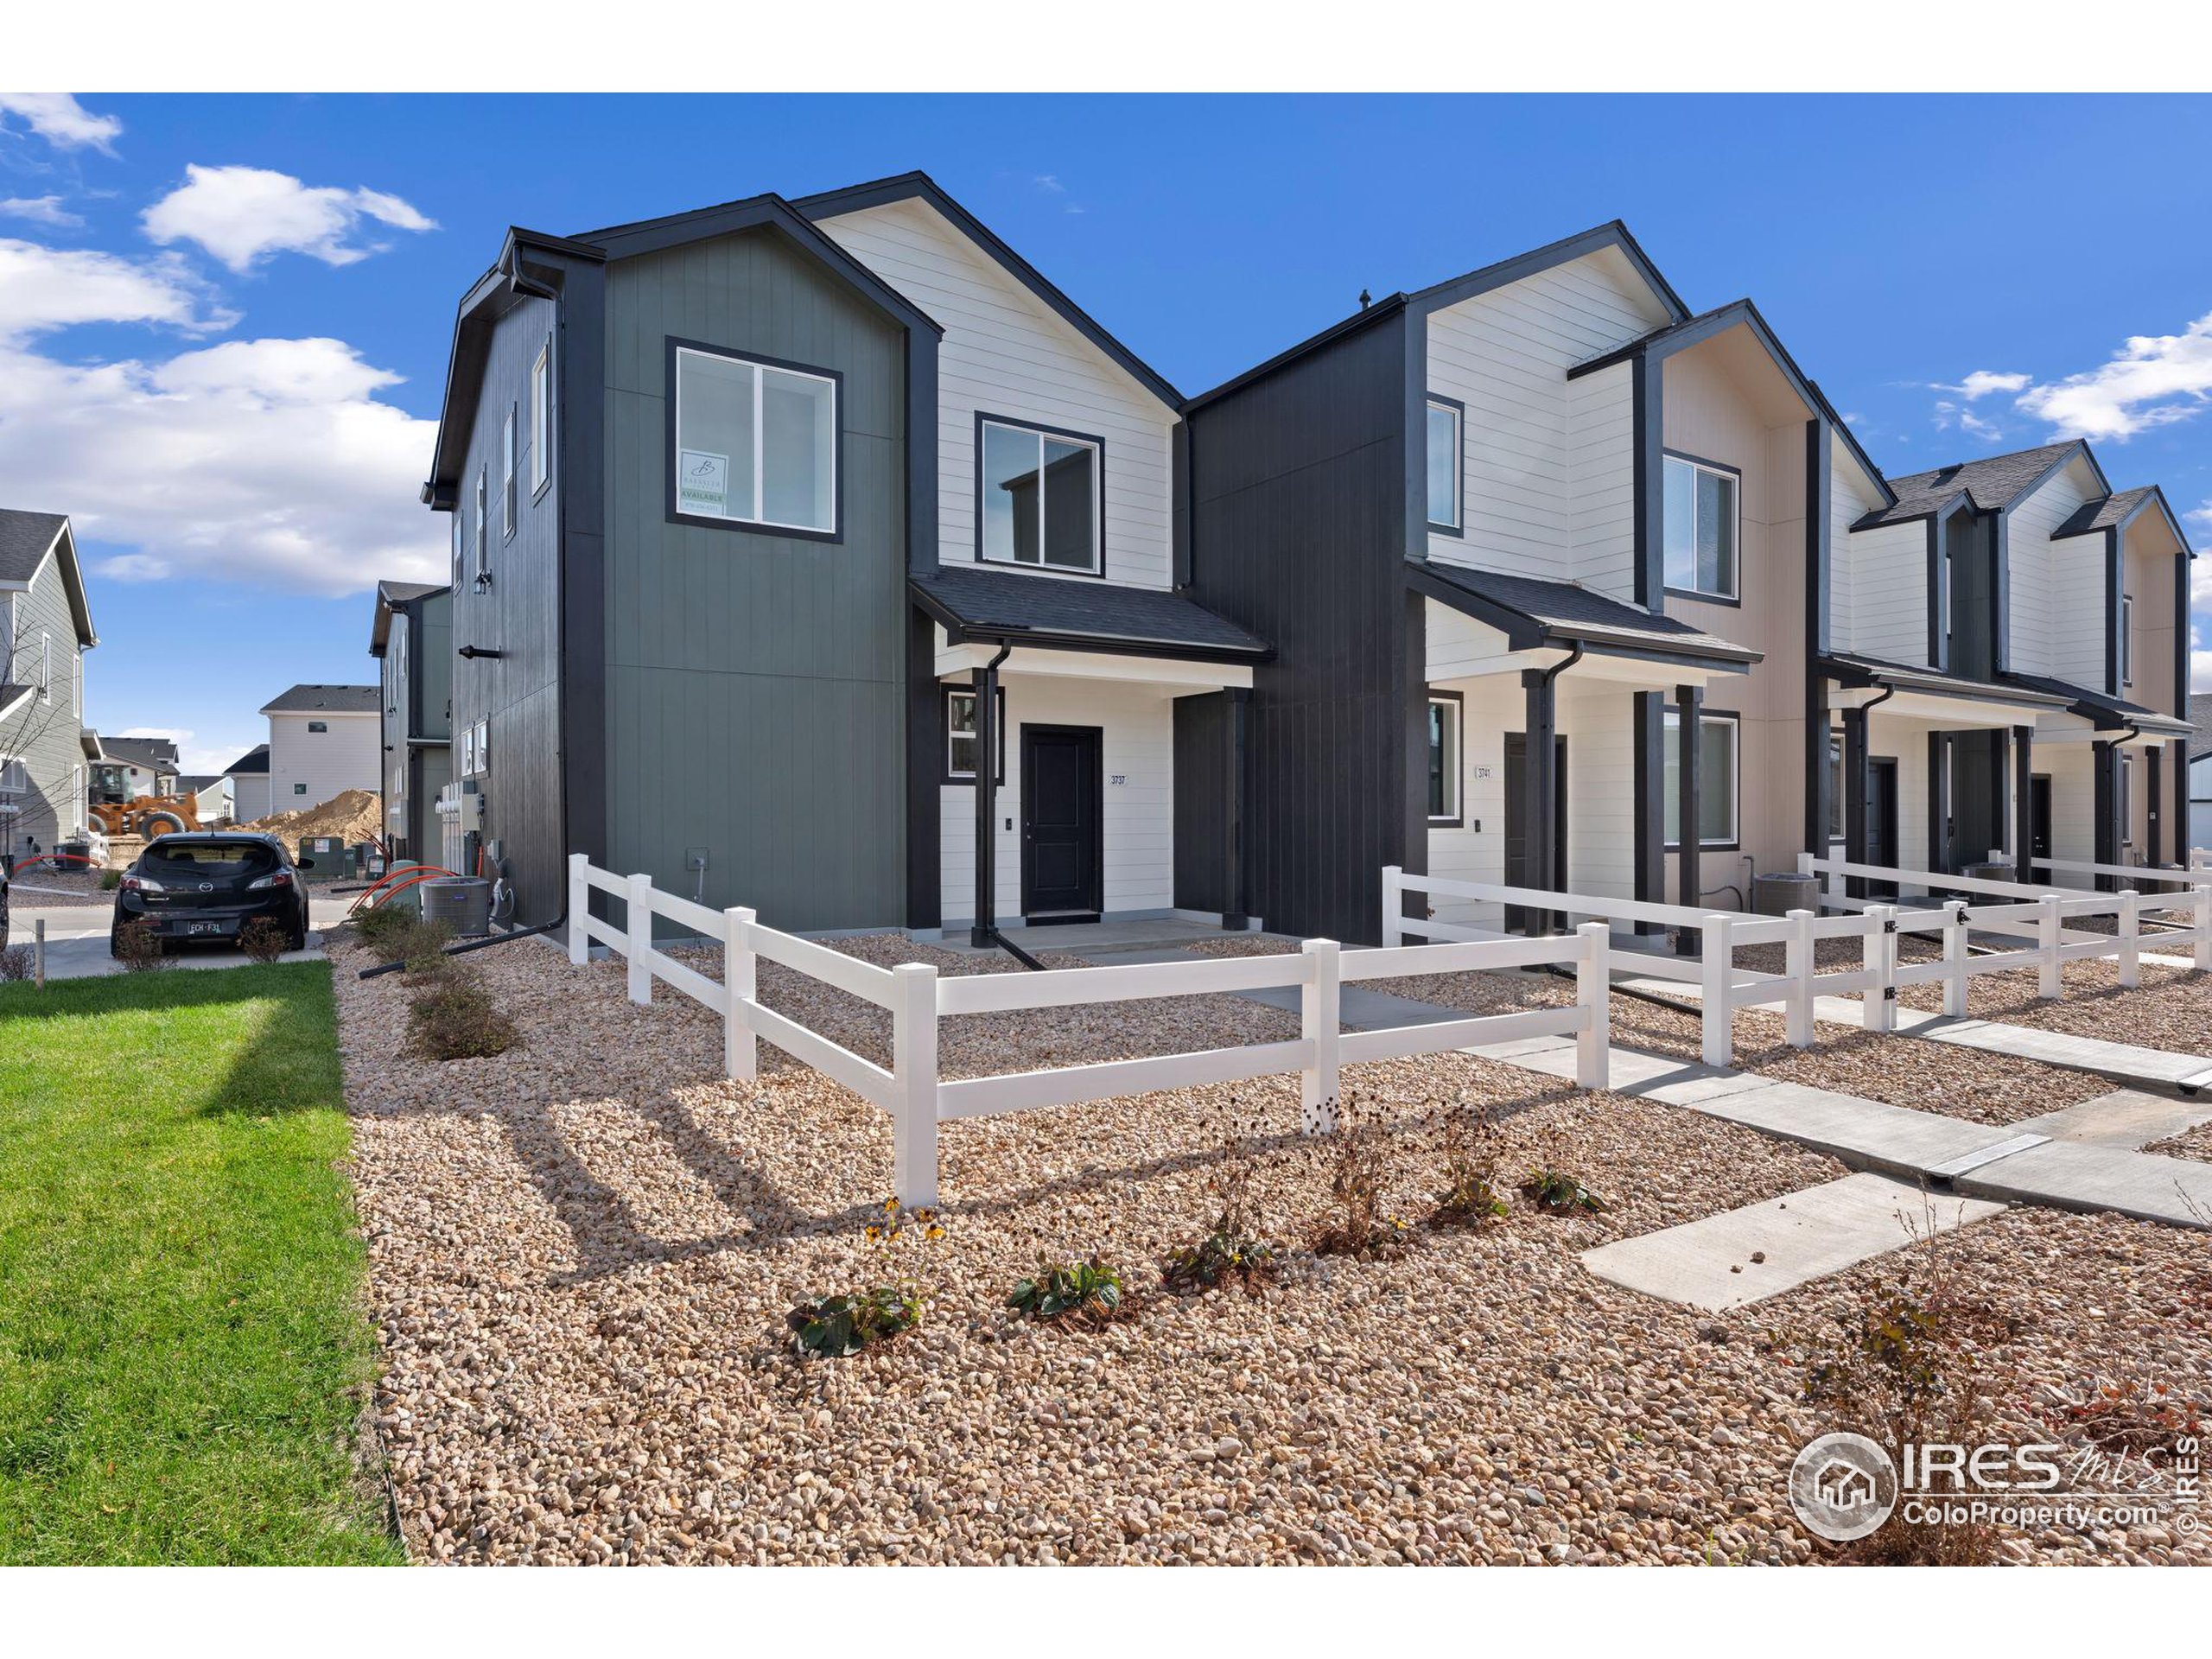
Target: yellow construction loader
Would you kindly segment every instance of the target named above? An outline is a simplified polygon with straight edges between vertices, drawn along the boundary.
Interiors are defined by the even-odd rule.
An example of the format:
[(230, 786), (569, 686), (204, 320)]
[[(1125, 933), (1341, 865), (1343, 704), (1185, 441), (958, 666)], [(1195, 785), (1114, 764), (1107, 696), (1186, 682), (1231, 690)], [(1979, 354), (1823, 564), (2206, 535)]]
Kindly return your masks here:
[(149, 842), (165, 834), (201, 830), (194, 796), (146, 796), (122, 803), (91, 803), (89, 812), (104, 833), (111, 837), (137, 835)]

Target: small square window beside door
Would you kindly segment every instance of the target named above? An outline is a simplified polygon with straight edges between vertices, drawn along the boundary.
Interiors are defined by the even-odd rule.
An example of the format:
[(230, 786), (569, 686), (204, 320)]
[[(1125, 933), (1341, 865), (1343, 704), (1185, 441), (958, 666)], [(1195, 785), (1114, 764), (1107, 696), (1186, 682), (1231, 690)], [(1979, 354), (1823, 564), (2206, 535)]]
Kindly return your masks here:
[[(1732, 849), (1738, 842), (1738, 720), (1732, 715), (1710, 715), (1700, 716), (1698, 753), (1700, 845), (1705, 848)], [(1679, 715), (1670, 709), (1662, 715), (1662, 810), (1664, 841), (1670, 849), (1680, 845), (1679, 756)]]
[(1431, 692), (1427, 704), (1427, 817), (1432, 824), (1457, 826), (1461, 821), (1462, 699), (1456, 694)]

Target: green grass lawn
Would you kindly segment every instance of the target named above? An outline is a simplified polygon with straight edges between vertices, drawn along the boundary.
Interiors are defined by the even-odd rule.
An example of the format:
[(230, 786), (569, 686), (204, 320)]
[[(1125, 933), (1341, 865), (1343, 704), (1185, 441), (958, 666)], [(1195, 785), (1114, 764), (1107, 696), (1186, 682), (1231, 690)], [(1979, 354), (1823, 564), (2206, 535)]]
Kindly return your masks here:
[(0, 986), (0, 1562), (389, 1562), (402, 1555), (352, 1464), (354, 1423), (372, 1367), (373, 1341), (359, 1301), (365, 1261), (339, 1160), (348, 1148), (328, 965), (308, 963)]

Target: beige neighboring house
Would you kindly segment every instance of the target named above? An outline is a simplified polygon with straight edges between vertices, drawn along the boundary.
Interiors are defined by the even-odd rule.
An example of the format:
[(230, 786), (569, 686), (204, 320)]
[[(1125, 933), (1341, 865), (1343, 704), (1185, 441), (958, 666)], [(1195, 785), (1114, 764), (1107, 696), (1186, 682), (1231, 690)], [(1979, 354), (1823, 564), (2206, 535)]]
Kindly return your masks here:
[(234, 823), (254, 823), (268, 816), (270, 810), (270, 747), (264, 742), (253, 747), (231, 764), (222, 774), (230, 789), (230, 804)]
[(86, 762), (81, 743), (83, 722), (83, 652), (97, 644), (69, 519), (66, 515), (0, 509), (0, 855), (11, 860), (83, 833), (86, 821)]
[(376, 685), (297, 684), (261, 709), (270, 723), (268, 767), (270, 812), (308, 810), (352, 789), (378, 793), (382, 785), (381, 690)]

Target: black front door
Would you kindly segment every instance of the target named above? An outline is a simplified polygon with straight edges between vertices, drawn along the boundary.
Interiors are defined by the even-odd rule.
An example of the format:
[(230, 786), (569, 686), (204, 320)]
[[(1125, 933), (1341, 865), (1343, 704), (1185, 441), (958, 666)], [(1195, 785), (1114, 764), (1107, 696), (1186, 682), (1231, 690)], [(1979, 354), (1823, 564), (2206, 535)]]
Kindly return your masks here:
[[(1505, 886), (1525, 887), (1533, 886), (1524, 814), (1527, 794), (1527, 734), (1510, 732), (1503, 734), (1505, 773)], [(1553, 876), (1549, 890), (1567, 891), (1567, 747), (1565, 737), (1555, 738), (1553, 819)], [(1509, 931), (1525, 931), (1543, 919), (1519, 907), (1507, 908), (1504, 925)]]
[(1027, 725), (1021, 728), (1022, 861), (1022, 909), (1025, 921), (1033, 924), (1097, 922), (1103, 907), (1102, 734), (1097, 728)]
[[(1897, 760), (1894, 758), (1876, 758), (1869, 760), (1866, 863), (1875, 866), (1896, 867), (1898, 842)], [(1894, 883), (1877, 882), (1868, 884), (1870, 897), (1895, 898), (1897, 891)]]
[(2052, 817), (2052, 778), (2047, 774), (2035, 774), (2031, 780), (2031, 856), (2037, 858), (2052, 858), (2051, 820)]

